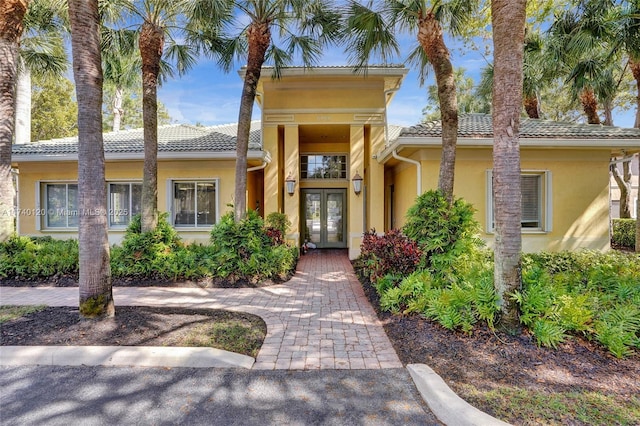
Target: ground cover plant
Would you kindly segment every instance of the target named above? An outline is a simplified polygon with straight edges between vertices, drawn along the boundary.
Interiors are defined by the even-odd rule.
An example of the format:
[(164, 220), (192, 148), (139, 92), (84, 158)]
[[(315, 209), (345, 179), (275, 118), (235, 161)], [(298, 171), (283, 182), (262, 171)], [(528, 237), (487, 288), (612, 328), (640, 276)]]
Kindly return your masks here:
[[(495, 330), (498, 312), (493, 284), (493, 255), (475, 239), (473, 218), (463, 213), (457, 215), (439, 202), (438, 193), (419, 197), (409, 215), (406, 228), (381, 236), (364, 236), (361, 256), (353, 264), (371, 301), (377, 308), (386, 330), (403, 362), (423, 362), (431, 366), (462, 396), (474, 405), (502, 419), (519, 424), (640, 424), (640, 302), (640, 256), (632, 253), (603, 253), (591, 251), (529, 254), (523, 256), (523, 288), (511, 296), (519, 303), (524, 331), (515, 337)], [(398, 274), (396, 263), (405, 261), (403, 251), (379, 250), (380, 247), (411, 246), (415, 243), (422, 256), (437, 256), (436, 260), (422, 259)], [(456, 232), (462, 236), (464, 249), (456, 250), (456, 243), (447, 237)], [(441, 231), (443, 222), (464, 228)], [(458, 201), (458, 211), (467, 212), (467, 206)], [(419, 226), (420, 233), (415, 232), (414, 226)]]
[[(200, 285), (217, 286), (232, 286), (257, 285), (266, 280), (279, 282), (285, 280), (293, 273), (298, 255), (297, 249), (286, 244), (284, 238), (288, 222), (285, 215), (275, 214), (269, 216), (267, 224), (254, 212), (249, 212), (246, 218), (238, 223), (234, 222), (231, 215), (225, 215), (219, 224), (213, 227), (209, 244), (184, 244), (166, 218), (166, 214), (160, 215), (157, 228), (152, 232), (141, 233), (140, 216), (133, 217), (121, 245), (114, 245), (111, 249), (111, 270), (115, 285), (141, 285), (169, 283), (186, 280)], [(77, 285), (78, 263), (78, 246), (76, 240), (59, 241), (49, 237), (39, 238), (12, 236), (7, 243), (0, 244), (0, 280), (9, 285), (26, 284), (44, 281), (56, 285)]]

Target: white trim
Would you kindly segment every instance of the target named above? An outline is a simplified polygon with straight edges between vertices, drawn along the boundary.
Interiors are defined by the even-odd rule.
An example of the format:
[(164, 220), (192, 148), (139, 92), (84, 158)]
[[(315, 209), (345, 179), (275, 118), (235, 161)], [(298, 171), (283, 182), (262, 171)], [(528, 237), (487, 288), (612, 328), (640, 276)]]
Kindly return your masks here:
[[(133, 196), (132, 185), (142, 185), (142, 180), (107, 180), (106, 183), (107, 205), (108, 213), (107, 217), (108, 229), (111, 230), (126, 230), (130, 224), (133, 217), (132, 207), (133, 201)], [(111, 205), (111, 196), (110, 185), (112, 184), (121, 185), (125, 184), (129, 184), (129, 188), (128, 213), (129, 221), (127, 225), (112, 224), (111, 219), (113, 215), (113, 208)]]
[[(35, 194), (36, 199), (35, 202), (35, 207), (37, 211), (41, 211), (41, 181), (36, 181)], [(42, 227), (42, 218), (41, 216), (37, 216), (35, 217), (36, 223), (36, 229), (37, 231), (41, 231)], [(17, 205), (20, 206), (20, 204)]]
[[(220, 201), (220, 178), (199, 178), (167, 178), (167, 197), (168, 211), (170, 215), (170, 223), (174, 229), (180, 232), (185, 231), (209, 231), (214, 225), (219, 223), (220, 219), (220, 209), (219, 205)], [(214, 209), (215, 207), (214, 223), (210, 225), (199, 226), (194, 223), (194, 226), (176, 225), (175, 222), (174, 197), (174, 183), (195, 183), (196, 199), (197, 204), (197, 183), (213, 182), (215, 185), (215, 198)], [(195, 221), (197, 221), (197, 216)]]
[(546, 232), (553, 232), (553, 185), (552, 172), (549, 170), (545, 170), (544, 173), (545, 186), (544, 191), (545, 212), (544, 223), (543, 230)]

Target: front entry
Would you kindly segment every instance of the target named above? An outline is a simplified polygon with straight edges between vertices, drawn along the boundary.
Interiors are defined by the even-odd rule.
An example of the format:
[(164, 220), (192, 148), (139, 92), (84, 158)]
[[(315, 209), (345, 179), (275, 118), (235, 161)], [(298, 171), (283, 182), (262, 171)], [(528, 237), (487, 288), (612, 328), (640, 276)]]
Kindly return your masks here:
[(304, 239), (315, 244), (317, 248), (347, 248), (346, 233), (346, 189), (302, 189), (302, 221), (304, 235)]

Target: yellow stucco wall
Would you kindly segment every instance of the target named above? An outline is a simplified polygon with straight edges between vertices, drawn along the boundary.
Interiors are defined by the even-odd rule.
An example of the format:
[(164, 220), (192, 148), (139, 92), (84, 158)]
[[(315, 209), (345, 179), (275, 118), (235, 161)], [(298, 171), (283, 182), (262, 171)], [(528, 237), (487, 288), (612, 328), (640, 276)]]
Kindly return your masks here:
[[(38, 199), (37, 192), (41, 182), (77, 182), (77, 162), (24, 162), (18, 165), (20, 170), (18, 192), (20, 212), (18, 219), (18, 232), (22, 235), (30, 235), (35, 236), (50, 235), (56, 238), (77, 238), (77, 231), (70, 229), (45, 229), (42, 216), (34, 214), (44, 204)], [(171, 193), (167, 186), (173, 180), (209, 180), (216, 179), (218, 183), (217, 194), (218, 200), (218, 218), (231, 209), (226, 205), (233, 202), (235, 174), (234, 161), (226, 161), (177, 160), (171, 161), (159, 160), (158, 165), (158, 208), (160, 212), (169, 211), (171, 202), (167, 195)], [(134, 182), (142, 180), (142, 161), (106, 162), (105, 173), (107, 182), (121, 181)], [(194, 229), (178, 228), (183, 240), (203, 242), (209, 240), (209, 229), (205, 228)], [(121, 241), (125, 229), (113, 228), (108, 232), (111, 244)], [(249, 192), (250, 207), (253, 207), (261, 195), (261, 190), (252, 188)], [(260, 172), (249, 173), (249, 181), (254, 186), (260, 184)], [(37, 221), (43, 225), (38, 229)]]
[[(609, 212), (608, 205), (609, 171), (609, 151), (592, 149), (576, 150), (523, 148), (521, 152), (521, 167), (522, 171), (551, 172), (552, 229), (548, 231), (523, 231), (523, 250), (528, 252), (544, 250), (554, 251), (587, 248), (602, 250), (609, 248)], [(454, 193), (457, 198), (463, 198), (476, 208), (476, 218), (481, 226), (483, 239), (491, 246), (493, 241), (493, 234), (487, 232), (487, 171), (492, 168), (492, 154), (490, 148), (466, 148), (458, 146)], [(404, 213), (412, 203), (408, 194), (415, 194), (416, 182), (416, 167), (407, 163), (400, 163), (386, 172), (395, 186), (396, 199), (395, 204), (396, 227), (401, 227), (405, 222)], [(409, 157), (422, 163), (422, 190), (426, 191), (437, 188), (440, 150), (435, 148), (417, 150)]]

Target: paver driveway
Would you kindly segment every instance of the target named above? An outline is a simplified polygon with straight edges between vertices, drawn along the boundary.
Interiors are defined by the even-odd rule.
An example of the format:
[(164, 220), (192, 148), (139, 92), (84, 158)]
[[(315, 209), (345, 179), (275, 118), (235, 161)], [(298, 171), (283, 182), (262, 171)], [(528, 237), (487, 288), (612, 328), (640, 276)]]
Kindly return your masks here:
[[(314, 250), (300, 258), (294, 277), (286, 283), (257, 289), (216, 289), (141, 287), (134, 288), (114, 287), (115, 306), (173, 306), (224, 309), (253, 313), (263, 318), (267, 325), (267, 335), (253, 367), (257, 369), (364, 369), (401, 368), (401, 364), (373, 309), (365, 296), (344, 250)], [(76, 306), (78, 302), (78, 288), (24, 288), (0, 287), (0, 303), (6, 305), (46, 304), (52, 306)]]

